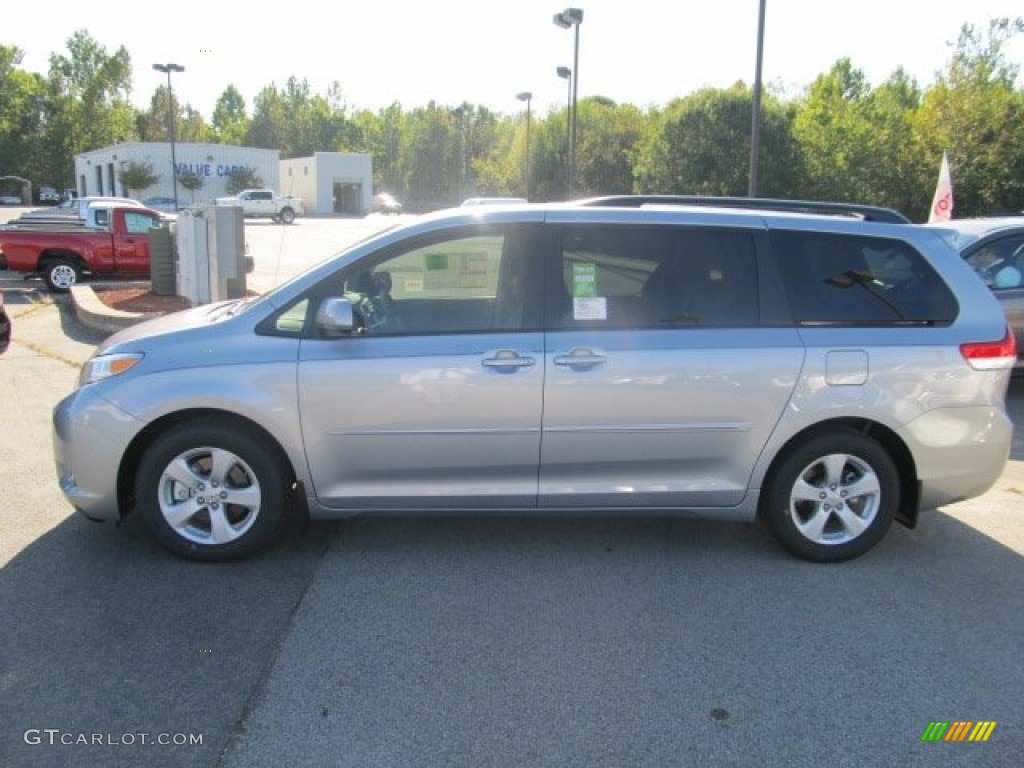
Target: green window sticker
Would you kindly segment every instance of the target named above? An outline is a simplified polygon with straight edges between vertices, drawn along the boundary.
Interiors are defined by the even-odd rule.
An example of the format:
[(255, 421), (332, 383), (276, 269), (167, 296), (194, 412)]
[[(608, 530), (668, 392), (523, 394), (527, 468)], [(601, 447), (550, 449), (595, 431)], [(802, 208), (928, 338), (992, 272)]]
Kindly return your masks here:
[(425, 267), (427, 271), (443, 271), (449, 268), (448, 254), (444, 253), (425, 253)]
[(572, 298), (591, 298), (597, 296), (597, 286), (596, 281), (597, 265), (592, 263), (584, 262), (573, 262), (572, 267)]

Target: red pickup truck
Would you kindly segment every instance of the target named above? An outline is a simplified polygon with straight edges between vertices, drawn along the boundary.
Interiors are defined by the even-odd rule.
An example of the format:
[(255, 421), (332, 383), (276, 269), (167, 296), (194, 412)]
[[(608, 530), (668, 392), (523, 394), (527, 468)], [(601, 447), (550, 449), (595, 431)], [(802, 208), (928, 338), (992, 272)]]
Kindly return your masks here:
[(109, 207), (103, 222), (91, 222), (100, 226), (91, 226), (83, 221), (77, 223), (47, 222), (33, 224), (13, 222), (0, 228), (0, 268), (41, 275), (52, 291), (65, 292), (87, 275), (149, 276), (150, 271), (149, 230), (161, 224), (161, 215), (156, 211), (126, 207)]

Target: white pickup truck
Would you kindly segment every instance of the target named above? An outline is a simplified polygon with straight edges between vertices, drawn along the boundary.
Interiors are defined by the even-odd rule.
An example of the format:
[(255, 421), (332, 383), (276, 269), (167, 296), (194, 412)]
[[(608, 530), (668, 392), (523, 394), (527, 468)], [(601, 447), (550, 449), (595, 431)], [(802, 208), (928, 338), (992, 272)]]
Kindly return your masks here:
[(291, 225), (296, 216), (304, 213), (302, 202), (299, 198), (288, 196), (279, 196), (269, 189), (249, 189), (239, 192), (236, 196), (217, 198), (217, 205), (234, 205), (243, 207), (243, 216), (247, 218), (268, 218)]

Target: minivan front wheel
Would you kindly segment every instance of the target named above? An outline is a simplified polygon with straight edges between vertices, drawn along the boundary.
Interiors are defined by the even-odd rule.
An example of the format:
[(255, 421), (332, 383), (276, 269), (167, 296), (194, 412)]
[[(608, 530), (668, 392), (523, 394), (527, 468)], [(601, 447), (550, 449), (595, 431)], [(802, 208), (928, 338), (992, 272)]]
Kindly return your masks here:
[(209, 424), (187, 423), (176, 426), (158, 438), (143, 455), (137, 470), (135, 488), (136, 507), (149, 531), (160, 544), (177, 555), (196, 560), (227, 560), (248, 556), (268, 543), (280, 526), (285, 514), (286, 488), (280, 463), (257, 436), (244, 429), (214, 422)]
[(899, 477), (893, 461), (885, 449), (872, 438), (848, 428), (839, 428), (832, 432), (811, 437), (791, 451), (776, 468), (763, 501), (762, 516), (779, 543), (792, 554), (807, 560), (822, 562), (837, 562), (857, 557), (868, 551), (882, 539), (892, 523), (899, 497)]

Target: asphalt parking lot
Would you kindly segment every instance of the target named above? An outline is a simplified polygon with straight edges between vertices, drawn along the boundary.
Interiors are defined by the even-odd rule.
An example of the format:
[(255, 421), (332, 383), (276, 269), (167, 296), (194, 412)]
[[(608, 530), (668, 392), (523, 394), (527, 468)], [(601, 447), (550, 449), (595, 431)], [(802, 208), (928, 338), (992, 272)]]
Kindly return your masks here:
[[(49, 411), (73, 385), (78, 367), (100, 339), (75, 323), (66, 300), (53, 301), (34, 283), (0, 272), (15, 331), (14, 344), (0, 360), (0, 643), (0, 766), (586, 766), (1017, 766), (1024, 751), (1024, 664), (1024, 442), (1018, 437), (1007, 472), (986, 496), (928, 513), (915, 531), (895, 527), (880, 547), (855, 562), (823, 567), (791, 559), (758, 526), (644, 519), (373, 519), (291, 526), (273, 550), (240, 564), (210, 565), (176, 561), (151, 544), (133, 518), (119, 528), (87, 523), (66, 506), (53, 478)], [(390, 221), (307, 219), (290, 228), (257, 222), (245, 225), (258, 289), (264, 290)], [(996, 722), (987, 742), (922, 742), (932, 721)], [(1012, 384), (1009, 405), (1016, 423), (1024, 426), (1024, 379)]]

